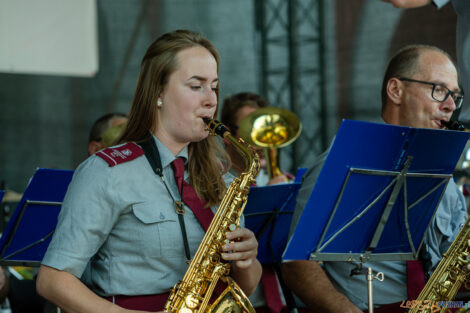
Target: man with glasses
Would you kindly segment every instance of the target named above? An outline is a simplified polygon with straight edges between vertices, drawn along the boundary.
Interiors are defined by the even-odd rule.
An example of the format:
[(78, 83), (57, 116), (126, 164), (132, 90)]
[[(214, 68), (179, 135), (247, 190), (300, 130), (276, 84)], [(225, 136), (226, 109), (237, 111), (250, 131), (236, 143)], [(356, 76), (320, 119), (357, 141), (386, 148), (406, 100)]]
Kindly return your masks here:
[[(455, 110), (461, 106), (463, 98), (462, 92), (459, 88), (456, 68), (447, 53), (433, 46), (415, 45), (403, 48), (391, 60), (386, 71), (382, 86), (382, 119), (389, 124), (422, 128), (443, 129), (442, 121), (448, 121)], [(316, 313), (327, 312), (360, 312), (368, 307), (367, 285), (363, 275), (349, 276), (356, 265), (348, 262), (325, 262), (321, 265), (313, 261), (294, 261), (283, 263), (283, 278), (292, 291), (311, 309)], [(420, 252), (423, 259), (424, 272), (428, 276), (438, 263), (467, 218), (465, 199), (451, 179), (426, 235), (425, 244)], [(419, 293), (419, 286), (412, 283), (412, 279), (423, 279), (423, 275), (412, 277), (407, 275), (407, 266), (416, 266), (420, 263), (394, 262), (373, 262), (364, 264), (385, 274), (385, 281), (374, 283), (374, 307), (381, 307), (374, 312), (401, 312), (400, 305), (403, 300), (414, 300)], [(293, 230), (301, 214), (304, 206), (313, 188), (327, 154), (326, 152), (307, 173), (297, 199), (297, 203), (293, 219)], [(409, 274), (417, 274), (416, 270), (411, 272), (409, 267)]]
[(419, 83), (432, 86), (432, 91), (431, 95), (433, 99), (440, 102), (444, 102), (450, 95), (455, 103), (457, 109), (459, 109), (463, 102), (463, 94), (457, 91), (457, 92), (452, 91), (442, 84), (424, 81), (412, 79), (404, 77), (399, 78), (399, 80), (404, 81)]
[[(460, 80), (464, 90), (468, 92), (470, 89), (470, 62), (467, 61), (470, 56), (470, 1), (466, 0), (381, 0), (387, 2), (398, 8), (415, 8), (427, 5), (432, 4), (439, 9), (451, 2), (455, 12), (457, 15), (456, 40), (456, 48), (458, 64), (458, 69), (460, 76)], [(470, 123), (470, 107), (466, 105), (459, 115), (459, 119), (466, 123)]]

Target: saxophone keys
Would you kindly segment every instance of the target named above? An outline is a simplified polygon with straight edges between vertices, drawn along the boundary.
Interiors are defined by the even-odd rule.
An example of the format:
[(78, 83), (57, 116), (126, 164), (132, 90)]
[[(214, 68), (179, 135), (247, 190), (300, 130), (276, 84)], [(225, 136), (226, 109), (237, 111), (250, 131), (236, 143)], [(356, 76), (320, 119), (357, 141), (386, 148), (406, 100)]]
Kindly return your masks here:
[(234, 224), (230, 224), (229, 228), (230, 230), (231, 231), (237, 230), (236, 229), (236, 225)]
[[(199, 301), (194, 295), (190, 294), (186, 296), (185, 301), (186, 306), (190, 309), (194, 309), (198, 307), (199, 305)], [(191, 313), (192, 311), (193, 310), (189, 310), (189, 312), (183, 312), (183, 310), (181, 310), (181, 313)]]

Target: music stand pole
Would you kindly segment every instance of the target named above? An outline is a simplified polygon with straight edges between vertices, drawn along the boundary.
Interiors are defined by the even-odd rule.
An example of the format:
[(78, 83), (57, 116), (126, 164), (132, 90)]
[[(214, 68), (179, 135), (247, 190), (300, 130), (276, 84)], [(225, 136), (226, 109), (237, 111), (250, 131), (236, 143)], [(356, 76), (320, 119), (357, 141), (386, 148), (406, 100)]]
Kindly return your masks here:
[(373, 303), (373, 278), (374, 280), (372, 269), (371, 267), (368, 267), (368, 269), (366, 277), (368, 288), (368, 302), (369, 312), (372, 313), (373, 313), (374, 308)]

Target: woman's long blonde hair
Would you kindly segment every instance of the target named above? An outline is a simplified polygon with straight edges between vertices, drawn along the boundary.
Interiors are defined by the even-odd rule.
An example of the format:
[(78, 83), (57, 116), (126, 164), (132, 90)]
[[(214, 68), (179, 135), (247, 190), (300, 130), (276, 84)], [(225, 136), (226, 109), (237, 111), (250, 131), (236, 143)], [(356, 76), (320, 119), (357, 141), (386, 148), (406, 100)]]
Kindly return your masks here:
[[(219, 65), (219, 56), (217, 51), (210, 41), (199, 34), (188, 30), (177, 30), (161, 36), (151, 44), (142, 60), (138, 81), (129, 116), (129, 120), (120, 140), (121, 143), (133, 141), (139, 143), (147, 140), (151, 136), (149, 131), (156, 128), (158, 110), (157, 105), (157, 100), (168, 81), (170, 76), (177, 68), (177, 62), (176, 57), (178, 52), (192, 47), (199, 46), (206, 48), (214, 57), (217, 63), (217, 73)], [(226, 188), (222, 176), (223, 170), (229, 162), (229, 158), (215, 137), (210, 136), (201, 141), (190, 143), (188, 149), (189, 156), (188, 167), (191, 183), (198, 195), (206, 201), (208, 205), (218, 204), (222, 198)], [(219, 95), (217, 90), (217, 100)]]

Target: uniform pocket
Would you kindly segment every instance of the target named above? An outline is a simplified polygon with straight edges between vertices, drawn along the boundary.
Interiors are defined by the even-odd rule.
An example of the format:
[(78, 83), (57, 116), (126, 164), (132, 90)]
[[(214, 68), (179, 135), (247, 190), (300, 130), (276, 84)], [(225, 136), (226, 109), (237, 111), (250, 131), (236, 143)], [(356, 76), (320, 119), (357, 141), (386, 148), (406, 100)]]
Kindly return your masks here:
[(175, 254), (181, 243), (175, 238), (179, 238), (180, 234), (175, 231), (180, 232), (176, 220), (176, 216), (171, 214), (171, 212), (167, 210), (163, 210), (156, 205), (151, 203), (137, 203), (132, 205), (132, 211), (134, 215), (141, 224), (139, 227), (139, 232), (141, 239), (142, 250), (141, 253), (151, 257), (159, 257), (170, 254)]

